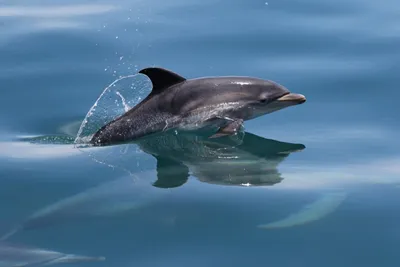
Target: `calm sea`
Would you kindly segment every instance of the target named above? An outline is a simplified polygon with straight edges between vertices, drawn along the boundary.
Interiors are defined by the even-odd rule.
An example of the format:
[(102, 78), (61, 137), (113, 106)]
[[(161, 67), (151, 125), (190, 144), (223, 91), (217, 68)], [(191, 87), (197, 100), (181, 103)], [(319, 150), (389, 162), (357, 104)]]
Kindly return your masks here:
[[(0, 2), (0, 234), (5, 242), (0, 244), (0, 267), (60, 263), (64, 254), (104, 257), (95, 262), (73, 261), (70, 266), (154, 267), (159, 266), (224, 266), (391, 267), (400, 266), (400, 144), (399, 140), (400, 98), (400, 5), (399, 1), (345, 0), (270, 0), (202, 0), (131, 0), (99, 1), (10, 0)], [(187, 78), (226, 75), (254, 76), (279, 82), (293, 92), (307, 96), (306, 103), (246, 122), (243, 144), (236, 146), (186, 140), (185, 153), (174, 153), (181, 161), (164, 165), (164, 170), (176, 178), (188, 169), (191, 176), (169, 189), (157, 187), (157, 159), (134, 144), (95, 150), (78, 149), (73, 143), (81, 123), (104, 89), (121, 76), (131, 75), (148, 66), (165, 67)], [(116, 84), (133, 103), (148, 93), (144, 85), (128, 77)], [(10, 252), (11, 246), (26, 246), (64, 253), (51, 256), (39, 252), (34, 260), (27, 258), (26, 251)], [(195, 153), (205, 147), (213, 152), (234, 157), (205, 160)], [(103, 112), (110, 111), (120, 99), (114, 95)]]

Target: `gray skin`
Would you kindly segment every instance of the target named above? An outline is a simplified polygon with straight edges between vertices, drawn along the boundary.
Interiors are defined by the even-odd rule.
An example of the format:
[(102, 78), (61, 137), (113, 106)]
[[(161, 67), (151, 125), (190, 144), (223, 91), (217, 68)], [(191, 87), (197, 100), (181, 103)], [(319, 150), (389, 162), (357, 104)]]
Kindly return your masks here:
[(171, 129), (185, 129), (192, 130), (202, 128), (209, 125), (219, 128), (216, 134), (210, 137), (217, 137), (235, 134), (242, 126), (243, 122), (281, 109), (290, 106), (303, 103), (307, 100), (303, 95), (290, 93), (288, 89), (272, 81), (249, 77), (208, 77), (193, 79), (186, 79), (177, 74), (163, 68), (146, 68), (138, 72), (147, 76), (151, 81), (153, 86), (152, 91), (144, 100), (121, 116), (103, 126), (92, 136), (91, 143), (97, 146), (109, 145), (131, 141), (144, 136)]

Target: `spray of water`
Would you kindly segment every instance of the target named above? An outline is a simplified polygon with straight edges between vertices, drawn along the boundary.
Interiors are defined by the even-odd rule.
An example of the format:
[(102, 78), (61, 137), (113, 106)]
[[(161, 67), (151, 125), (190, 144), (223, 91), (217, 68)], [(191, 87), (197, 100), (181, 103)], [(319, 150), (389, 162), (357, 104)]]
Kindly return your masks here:
[(120, 116), (136, 105), (150, 92), (151, 84), (150, 80), (144, 76), (139, 74), (134, 74), (132, 75), (122, 76), (106, 87), (89, 110), (81, 124), (74, 142), (76, 147), (81, 148), (88, 146), (88, 142), (95, 132), (104, 125)]

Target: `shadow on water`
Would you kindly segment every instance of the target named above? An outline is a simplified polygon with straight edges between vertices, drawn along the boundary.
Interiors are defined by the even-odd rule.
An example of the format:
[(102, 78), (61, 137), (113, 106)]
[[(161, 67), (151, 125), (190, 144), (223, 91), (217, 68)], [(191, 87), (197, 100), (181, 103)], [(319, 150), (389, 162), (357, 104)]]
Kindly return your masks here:
[(247, 132), (242, 132), (242, 136), (224, 137), (217, 139), (209, 139), (207, 134), (202, 134), (198, 132), (170, 132), (150, 137), (136, 142), (141, 150), (155, 157), (157, 161), (157, 180), (154, 184), (154, 186), (166, 188), (180, 186), (184, 184), (190, 175), (194, 176), (200, 181), (213, 184), (226, 185), (266, 186), (278, 183), (283, 179), (277, 169), (277, 167), (290, 153), (303, 150), (305, 146), (301, 144), (286, 143), (264, 138)]
[[(276, 167), (291, 153), (301, 151), (306, 147), (302, 144), (290, 143), (264, 138), (248, 132), (241, 132), (236, 136), (209, 139), (210, 132), (204, 131), (167, 131), (125, 144), (98, 148), (80, 148), (83, 153), (87, 152), (90, 157), (99, 162), (115, 168), (119, 168), (127, 171), (131, 174), (137, 173), (136, 161), (144, 153), (150, 155), (156, 159), (156, 180), (152, 185), (162, 188), (172, 188), (184, 185), (191, 175), (203, 182), (222, 185), (263, 186), (273, 185), (284, 180)], [(72, 144), (74, 137), (66, 135), (50, 136), (20, 138), (19, 141), (25, 141), (40, 144)], [(71, 127), (77, 127), (78, 123), (71, 124), (68, 130), (72, 131)]]
[[(147, 206), (159, 200), (161, 196), (165, 196), (169, 191), (164, 189), (183, 186), (191, 176), (204, 183), (227, 186), (272, 186), (278, 184), (284, 179), (278, 169), (279, 164), (283, 162), (291, 153), (304, 150), (305, 146), (301, 144), (283, 142), (264, 138), (248, 132), (241, 132), (235, 136), (209, 139), (210, 133), (206, 131), (169, 131), (139, 139), (131, 143), (120, 145), (104, 147), (90, 153), (91, 157), (108, 165), (128, 171), (130, 175), (101, 185), (60, 201), (35, 213), (25, 222), (5, 236), (5, 238), (23, 229), (30, 229), (58, 222), (102, 216), (111, 216), (123, 212), (130, 212)], [(294, 213), (282, 219), (269, 223), (261, 224), (257, 227), (266, 229), (290, 227), (304, 224), (321, 219), (334, 211), (347, 198), (347, 192), (332, 191)], [(156, 168), (142, 172), (135, 171), (137, 158), (143, 157), (141, 152), (152, 156), (156, 161)], [(77, 128), (79, 123), (71, 124)]]
[[(60, 223), (73, 222), (99, 217), (112, 216), (128, 212), (132, 212), (152, 204), (172, 191), (167, 189), (184, 185), (191, 175), (202, 182), (221, 185), (252, 186), (271, 186), (282, 181), (281, 175), (277, 169), (278, 166), (290, 153), (303, 150), (305, 146), (301, 144), (294, 144), (267, 139), (244, 131), (237, 136), (209, 139), (207, 133), (186, 131), (182, 132), (169, 131), (163, 133), (144, 138), (132, 143), (122, 145), (105, 147), (91, 152), (90, 156), (96, 158), (106, 155), (104, 158), (109, 160), (108, 164), (118, 168), (129, 170), (130, 175), (104, 183), (52, 204), (34, 213), (2, 238), (4, 240), (20, 231), (34, 229)], [(135, 170), (135, 159), (140, 153), (131, 147), (137, 147), (157, 160), (156, 169), (139, 172)], [(55, 137), (25, 138), (24, 141), (35, 142), (53, 141)], [(57, 136), (58, 140), (71, 140), (66, 137)]]

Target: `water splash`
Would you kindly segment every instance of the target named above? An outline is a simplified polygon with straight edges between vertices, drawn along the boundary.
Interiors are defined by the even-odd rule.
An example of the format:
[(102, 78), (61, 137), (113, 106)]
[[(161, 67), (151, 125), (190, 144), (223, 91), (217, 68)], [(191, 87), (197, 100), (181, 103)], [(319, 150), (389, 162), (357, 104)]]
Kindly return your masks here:
[[(136, 105), (151, 92), (152, 85), (150, 80), (147, 76), (139, 74), (131, 74), (133, 75), (121, 76), (106, 87), (89, 110), (84, 119), (80, 123), (79, 129), (75, 131), (73, 144), (75, 148), (89, 156), (95, 162), (106, 166), (113, 169), (117, 168), (132, 175), (132, 171), (123, 167), (127, 160), (130, 167), (134, 161), (138, 166), (143, 152), (134, 146), (120, 145), (105, 147), (92, 147), (89, 142), (93, 135), (103, 126), (113, 120), (122, 115)], [(126, 153), (129, 148), (130, 152), (127, 158)]]
[(151, 91), (151, 82), (147, 77), (137, 74), (132, 75), (122, 76), (113, 82), (105, 88), (88, 112), (81, 124), (74, 142), (77, 148), (84, 148), (94, 133), (104, 125), (120, 116), (137, 104)]
[[(110, 157), (110, 153), (115, 153), (120, 156), (119, 146), (112, 150), (116, 150), (111, 152), (109, 148), (104, 154), (103, 150), (90, 146), (88, 142), (93, 134), (102, 126), (121, 115), (137, 104), (151, 92), (151, 81), (144, 75), (136, 74), (124, 76), (117, 79), (105, 88), (87, 114), (84, 120), (74, 121), (64, 125), (57, 129), (55, 134), (49, 135), (32, 135), (18, 136), (14, 137), (13, 142), (0, 144), (3, 150), (11, 147), (14, 156), (16, 150), (15, 146), (22, 148), (32, 144), (36, 150), (40, 150), (40, 153), (28, 153), (25, 150), (20, 156), (31, 158), (37, 154), (43, 156), (52, 155), (57, 148), (60, 155), (75, 155), (81, 152), (87, 152), (91, 158), (97, 162), (108, 166), (114, 168), (114, 164), (109, 164), (105, 163)], [(84, 151), (83, 148), (89, 148)]]
[(121, 99), (124, 106), (124, 111), (127, 112), (131, 107), (126, 102), (125, 98), (117, 91), (116, 93)]

